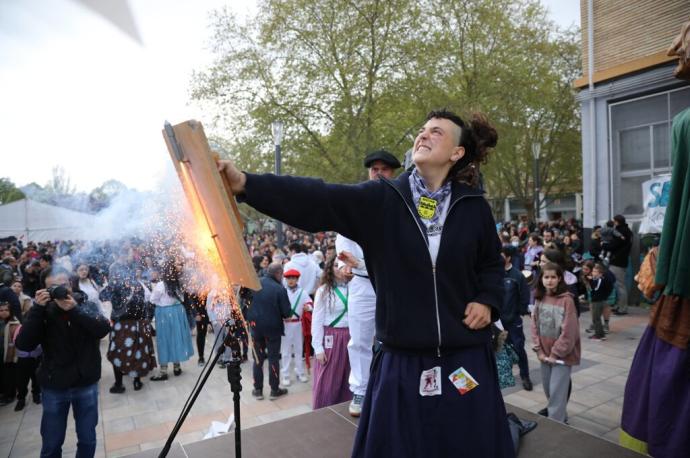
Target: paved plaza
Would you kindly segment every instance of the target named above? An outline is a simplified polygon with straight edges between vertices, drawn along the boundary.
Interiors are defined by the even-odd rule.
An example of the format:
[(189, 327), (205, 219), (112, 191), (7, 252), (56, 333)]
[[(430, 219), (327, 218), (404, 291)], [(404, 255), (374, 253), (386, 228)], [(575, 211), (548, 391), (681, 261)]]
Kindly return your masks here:
[[(580, 324), (583, 339), (582, 364), (573, 371), (573, 390), (568, 408), (570, 426), (614, 442), (618, 439), (624, 388), (629, 368), (640, 337), (647, 324), (648, 310), (632, 307), (628, 316), (611, 318), (611, 334), (606, 342), (591, 342), (584, 330), (589, 325), (590, 313), (583, 313)], [(104, 356), (100, 395), (97, 457), (116, 457), (162, 446), (201, 370), (196, 364), (196, 357), (183, 364), (183, 374), (163, 382), (146, 381), (142, 391), (133, 391), (130, 379), (125, 379), (127, 390), (123, 395), (110, 394), (108, 390), (114, 379), (110, 365)], [(311, 411), (311, 384), (293, 382), (286, 397), (275, 401), (256, 401), (251, 396), (251, 365), (246, 363), (242, 365), (243, 384), (242, 399), (242, 427), (246, 428), (279, 420)], [(225, 370), (215, 369), (177, 438), (182, 444), (202, 440), (213, 420), (226, 422), (233, 409), (232, 398)], [(12, 405), (0, 408), (0, 456), (21, 457), (37, 456), (40, 446), (40, 406), (29, 403), (23, 412), (14, 412)], [(545, 406), (545, 398), (542, 390), (537, 361), (533, 353), (528, 350), (534, 388), (532, 392), (523, 391), (515, 368), (518, 386), (504, 390), (505, 401), (535, 413)], [(73, 420), (71, 418), (63, 451), (66, 456), (74, 455), (76, 443)], [(209, 334), (207, 348), (211, 347), (214, 334)], [(530, 329), (529, 321), (525, 319), (525, 330)], [(101, 351), (105, 354), (106, 343), (104, 339)], [(350, 450), (343, 450), (343, 456), (348, 456)]]

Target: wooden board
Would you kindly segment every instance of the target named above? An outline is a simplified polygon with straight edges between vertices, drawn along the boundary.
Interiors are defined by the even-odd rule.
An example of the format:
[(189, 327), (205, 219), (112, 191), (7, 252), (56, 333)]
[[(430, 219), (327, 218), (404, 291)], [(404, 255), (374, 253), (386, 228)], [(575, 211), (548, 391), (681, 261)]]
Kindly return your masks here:
[(193, 212), (198, 220), (207, 225), (217, 251), (226, 277), (229, 282), (255, 290), (262, 289), (247, 250), (243, 236), (243, 225), (235, 199), (230, 190), (228, 184), (218, 171), (216, 162), (217, 158), (211, 150), (201, 123), (191, 120), (172, 126), (166, 124), (163, 135), (175, 168)]

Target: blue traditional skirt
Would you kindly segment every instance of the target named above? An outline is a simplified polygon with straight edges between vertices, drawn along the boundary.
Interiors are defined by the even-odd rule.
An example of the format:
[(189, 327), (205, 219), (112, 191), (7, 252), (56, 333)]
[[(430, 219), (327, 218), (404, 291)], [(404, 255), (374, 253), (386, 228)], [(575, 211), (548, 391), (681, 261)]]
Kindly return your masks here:
[[(455, 350), (440, 357), (429, 354), (413, 354), (384, 348), (375, 355), (352, 454), (353, 457), (429, 457), (487, 457), (498, 458), (515, 456), (502, 396), (499, 388), (496, 364), (493, 352), (488, 344)], [(421, 376), (435, 367), (440, 367), (440, 394), (431, 396), (420, 395), (426, 379)], [(462, 394), (448, 377), (462, 367), (476, 382), (477, 386)]]
[(178, 303), (170, 306), (155, 306), (155, 315), (156, 340), (159, 364), (163, 365), (172, 362), (180, 362), (188, 360), (194, 353), (189, 325), (185, 309), (183, 305)]

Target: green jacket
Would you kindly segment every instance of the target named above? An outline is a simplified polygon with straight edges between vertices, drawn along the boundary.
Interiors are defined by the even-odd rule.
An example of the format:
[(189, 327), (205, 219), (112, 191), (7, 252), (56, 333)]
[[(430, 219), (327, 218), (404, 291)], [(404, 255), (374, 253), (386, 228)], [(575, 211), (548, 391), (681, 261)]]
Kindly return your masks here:
[(670, 194), (663, 227), (655, 280), (657, 284), (665, 285), (664, 294), (690, 298), (690, 126), (690, 108), (678, 114), (673, 120), (672, 137), (672, 155), (673, 165)]

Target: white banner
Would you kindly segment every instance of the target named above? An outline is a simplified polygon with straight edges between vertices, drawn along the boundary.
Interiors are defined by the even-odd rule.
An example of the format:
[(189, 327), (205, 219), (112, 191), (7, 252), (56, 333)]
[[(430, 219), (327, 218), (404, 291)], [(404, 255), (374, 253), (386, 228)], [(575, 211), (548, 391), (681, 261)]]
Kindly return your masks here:
[(671, 179), (671, 175), (661, 175), (642, 183), (644, 213), (639, 230), (639, 234), (661, 233), (663, 228), (663, 222), (670, 195)]

